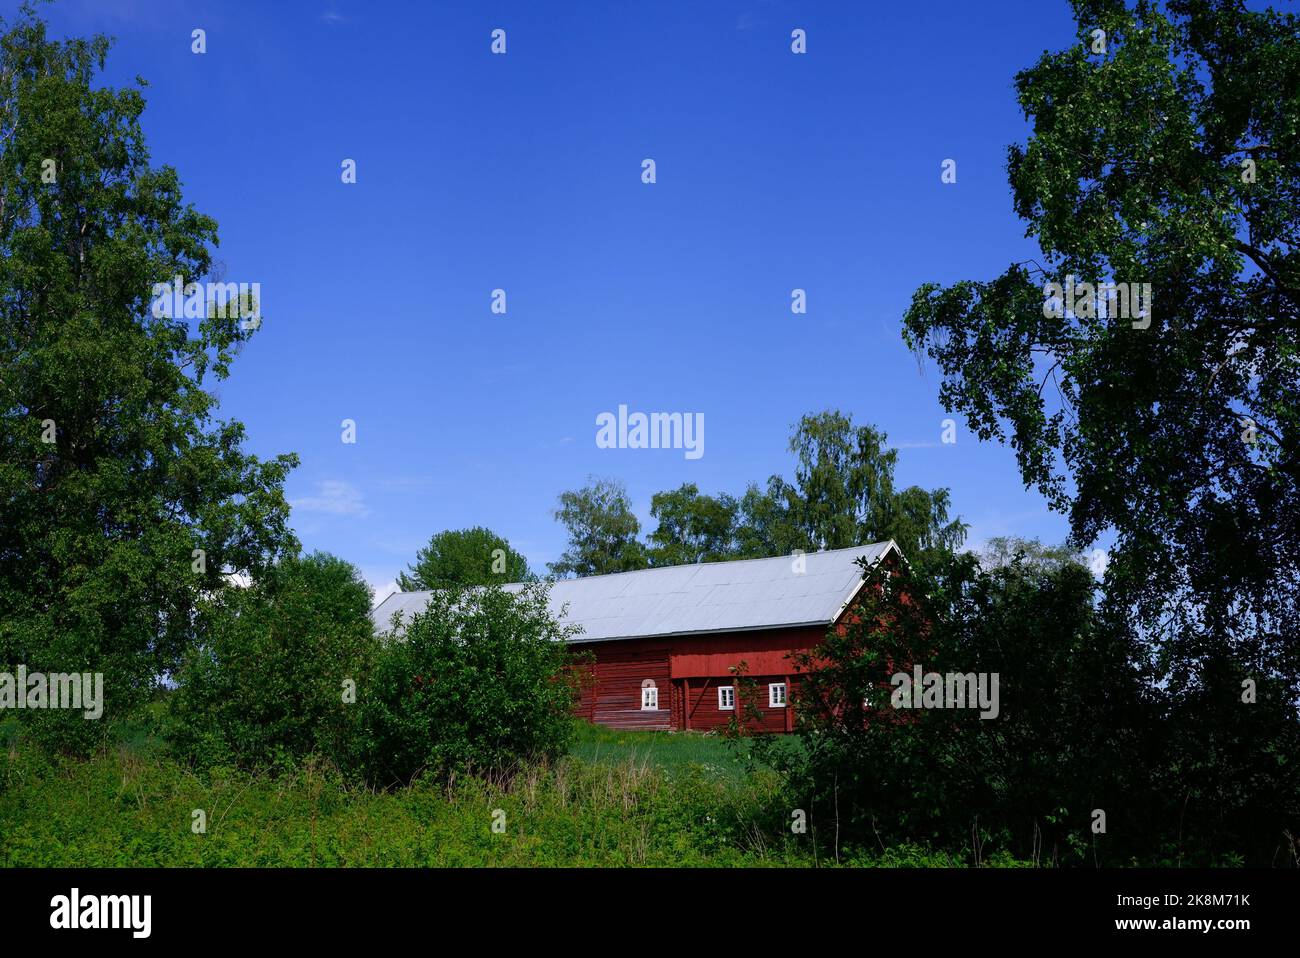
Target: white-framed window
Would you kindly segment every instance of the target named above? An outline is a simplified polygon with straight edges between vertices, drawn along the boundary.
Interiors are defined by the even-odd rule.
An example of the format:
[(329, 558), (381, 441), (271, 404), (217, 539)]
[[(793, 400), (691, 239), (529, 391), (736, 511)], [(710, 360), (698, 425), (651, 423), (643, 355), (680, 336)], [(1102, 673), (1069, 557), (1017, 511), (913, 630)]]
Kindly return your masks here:
[(787, 687), (785, 682), (780, 683), (769, 683), (768, 687), (769, 691), (769, 707), (777, 708), (787, 706)]
[(720, 686), (718, 689), (718, 706), (719, 710), (734, 710), (735, 706), (735, 695), (734, 686)]
[(658, 691), (657, 687), (651, 686), (642, 688), (641, 710), (658, 710)]

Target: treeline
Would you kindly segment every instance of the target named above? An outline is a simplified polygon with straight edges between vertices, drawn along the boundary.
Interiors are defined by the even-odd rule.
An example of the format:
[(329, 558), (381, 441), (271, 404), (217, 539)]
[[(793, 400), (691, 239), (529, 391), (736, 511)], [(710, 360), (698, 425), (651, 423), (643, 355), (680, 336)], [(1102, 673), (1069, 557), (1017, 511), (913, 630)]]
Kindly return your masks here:
[[(644, 538), (625, 484), (614, 478), (593, 478), (582, 488), (561, 493), (554, 515), (568, 533), (565, 551), (546, 571), (553, 577), (600, 575), (654, 567), (772, 556), (848, 547), (894, 539), (910, 561), (919, 562), (951, 553), (965, 541), (967, 524), (949, 516), (950, 496), (948, 489), (896, 488), (897, 450), (888, 448), (886, 434), (871, 425), (855, 425), (850, 416), (834, 409), (803, 416), (793, 429), (788, 448), (795, 458), (794, 481), (773, 474), (763, 486), (752, 482), (741, 495), (701, 493), (695, 482), (652, 495), (650, 512), (657, 526)], [(539, 577), (503, 536), (482, 527), (437, 533), (397, 581), (403, 591), (461, 585), (532, 581)]]
[(555, 516), (567, 529), (570, 541), (561, 558), (548, 566), (555, 575), (592, 575), (651, 567), (790, 554), (796, 550), (836, 549), (894, 538), (909, 558), (954, 549), (965, 540), (966, 525), (949, 517), (950, 499), (947, 489), (926, 490), (918, 486), (895, 489), (896, 450), (887, 447), (887, 435), (870, 425), (855, 426), (849, 415), (832, 410), (801, 417), (790, 438), (789, 449), (796, 459), (793, 482), (774, 474), (765, 484), (751, 483), (742, 494), (704, 495), (693, 482), (652, 496), (650, 512), (657, 525), (644, 540), (624, 485), (612, 479), (595, 480), (582, 489), (563, 493)]

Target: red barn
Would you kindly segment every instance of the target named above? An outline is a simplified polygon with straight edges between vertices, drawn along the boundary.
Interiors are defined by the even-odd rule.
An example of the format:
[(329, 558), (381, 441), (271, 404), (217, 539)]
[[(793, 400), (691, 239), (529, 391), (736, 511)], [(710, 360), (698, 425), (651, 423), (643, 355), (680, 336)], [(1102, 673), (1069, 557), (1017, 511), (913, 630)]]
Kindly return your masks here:
[[(570, 642), (594, 654), (593, 680), (584, 692), (578, 713), (596, 723), (624, 729), (708, 730), (726, 726), (740, 704), (750, 718), (755, 706), (762, 730), (791, 731), (794, 722), (791, 691), (800, 679), (789, 654), (817, 646), (829, 628), (842, 622), (863, 584), (863, 571), (857, 560), (894, 563), (902, 556), (891, 541), (851, 548), (792, 556), (695, 564), (555, 581), (549, 598), (553, 612), (563, 622), (583, 629)], [(384, 629), (396, 611), (406, 616), (427, 604), (428, 592), (393, 594), (373, 611), (376, 626)], [(738, 703), (734, 668), (743, 662), (745, 682), (756, 691), (756, 702)]]

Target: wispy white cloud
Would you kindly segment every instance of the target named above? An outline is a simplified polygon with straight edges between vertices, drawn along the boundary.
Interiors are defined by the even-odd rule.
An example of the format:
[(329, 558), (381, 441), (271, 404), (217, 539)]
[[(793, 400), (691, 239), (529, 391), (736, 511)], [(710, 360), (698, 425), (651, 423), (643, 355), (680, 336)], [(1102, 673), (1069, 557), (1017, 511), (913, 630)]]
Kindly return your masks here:
[(372, 608), (376, 607), (380, 604), (389, 596), (399, 591), (396, 581), (389, 581), (381, 584), (369, 583), (372, 595)]
[(365, 503), (361, 490), (351, 483), (340, 480), (324, 480), (316, 484), (316, 495), (293, 500), (289, 503), (295, 511), (309, 513), (320, 513), (330, 515), (363, 518), (370, 514), (370, 509)]

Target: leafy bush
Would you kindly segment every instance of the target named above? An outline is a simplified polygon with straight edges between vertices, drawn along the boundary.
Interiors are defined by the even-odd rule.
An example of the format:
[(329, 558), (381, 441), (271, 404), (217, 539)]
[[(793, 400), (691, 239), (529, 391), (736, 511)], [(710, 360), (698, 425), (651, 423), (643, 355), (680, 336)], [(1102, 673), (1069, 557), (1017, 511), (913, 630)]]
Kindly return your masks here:
[[(932, 847), (978, 864), (998, 850), (1010, 850), (1017, 858), (1081, 862), (1114, 846), (1104, 836), (1091, 836), (1089, 811), (1099, 807), (1118, 815), (1123, 796), (1141, 789), (1142, 767), (1135, 749), (1136, 730), (1149, 720), (1130, 645), (1098, 622), (1092, 602), (1094, 584), (1088, 570), (1074, 563), (1027, 565), (1018, 561), (984, 572), (967, 560), (952, 560), (944, 576), (896, 578), (893, 589), (877, 591), (874, 572), (857, 619), (841, 632), (833, 631), (812, 655), (826, 665), (809, 676), (798, 710), (809, 744), (790, 770), (795, 791), (808, 801), (815, 820), (835, 819), (834, 833), (846, 844), (861, 847)], [(981, 719), (976, 709), (912, 709), (893, 706), (891, 676), (919, 665), (924, 672), (989, 673), (999, 675), (999, 712), (993, 719)]]
[[(1131, 624), (1094, 602), (1096, 583), (1078, 563), (1012, 561), (986, 571), (957, 556), (940, 577), (905, 576), (905, 586), (878, 592), (874, 575), (856, 620), (803, 659), (823, 666), (808, 677), (797, 707), (807, 748), (780, 754), (773, 743), (756, 739), (749, 747), (788, 773), (793, 801), (806, 804), (820, 840), (834, 835), (842, 848), (905, 850), (913, 844), (973, 864), (1225, 864), (1243, 855), (1253, 864), (1292, 860), (1300, 807), (1295, 713), (1276, 684), (1261, 676), (1259, 703), (1243, 705), (1239, 674), (1215, 689), (1204, 676), (1196, 691), (1158, 687)], [(891, 677), (918, 664), (925, 672), (997, 674), (999, 713), (986, 721), (972, 708), (945, 709), (893, 707)], [(1106, 831), (1094, 832), (1094, 809), (1106, 813)], [(1224, 779), (1214, 774), (1226, 767), (1241, 773)]]
[[(306, 557), (285, 559), (248, 589), (228, 589), (203, 612), (198, 640), (179, 674), (177, 687), (170, 698), (166, 734), (176, 752), (199, 766), (227, 764), (251, 767), (288, 766), (315, 752), (344, 766), (356, 717), (356, 704), (376, 645), (369, 615), (369, 590), (353, 565), (327, 554), (316, 553)], [(355, 694), (346, 694), (350, 681)]]
[(519, 762), (560, 755), (571, 742), (575, 686), (567, 666), (573, 661), (565, 640), (576, 628), (559, 626), (548, 611), (546, 586), (532, 584), (516, 594), (494, 586), (433, 592), (429, 605), (382, 647), (362, 705), (362, 727), (358, 742), (360, 763), (370, 781), (381, 786), (408, 782), (421, 771), (440, 777), (465, 769), (506, 773)]

